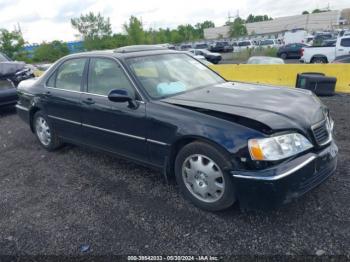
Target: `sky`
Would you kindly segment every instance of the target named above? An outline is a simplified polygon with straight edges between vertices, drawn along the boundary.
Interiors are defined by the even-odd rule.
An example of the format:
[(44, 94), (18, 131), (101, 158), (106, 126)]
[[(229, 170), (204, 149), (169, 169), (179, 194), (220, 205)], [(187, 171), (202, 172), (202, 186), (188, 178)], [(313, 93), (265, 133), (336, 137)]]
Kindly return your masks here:
[(339, 10), (345, 8), (350, 8), (350, 4), (349, 0), (331, 0), (327, 1), (321, 0), (241, 0), (237, 1), (231, 0), (204, 1), (194, 0), (178, 0), (174, 1), (164, 0), (149, 0), (145, 1), (139, 0), (65, 0), (0, 0), (0, 28), (5, 28), (11, 30), (19, 24), (22, 30), (25, 41), (29, 43), (38, 43), (55, 40), (68, 41), (75, 40), (78, 32), (73, 29), (70, 23), (70, 19), (92, 11), (96, 13), (99, 12), (106, 17), (110, 17), (113, 31), (117, 33), (123, 32), (122, 26), (128, 19), (132, 15), (142, 19), (145, 28), (175, 28), (180, 24), (194, 24), (207, 20), (211, 20), (218, 26), (223, 25), (228, 18), (228, 15), (234, 16), (238, 14), (244, 19), (251, 13), (255, 15), (261, 15), (266, 14), (273, 17), (278, 17), (299, 14), (305, 10), (311, 11), (316, 8), (324, 8), (329, 5), (331, 9)]

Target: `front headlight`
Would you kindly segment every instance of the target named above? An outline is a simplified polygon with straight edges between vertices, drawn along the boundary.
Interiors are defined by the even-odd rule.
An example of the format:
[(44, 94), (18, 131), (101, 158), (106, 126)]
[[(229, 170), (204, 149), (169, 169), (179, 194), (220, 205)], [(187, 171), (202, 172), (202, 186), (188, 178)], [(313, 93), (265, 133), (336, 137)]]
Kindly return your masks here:
[(302, 152), (309, 149), (313, 147), (311, 143), (303, 135), (296, 133), (291, 133), (267, 138), (259, 139), (250, 139), (248, 142), (249, 151), (252, 159), (262, 161), (274, 161), (284, 159)]

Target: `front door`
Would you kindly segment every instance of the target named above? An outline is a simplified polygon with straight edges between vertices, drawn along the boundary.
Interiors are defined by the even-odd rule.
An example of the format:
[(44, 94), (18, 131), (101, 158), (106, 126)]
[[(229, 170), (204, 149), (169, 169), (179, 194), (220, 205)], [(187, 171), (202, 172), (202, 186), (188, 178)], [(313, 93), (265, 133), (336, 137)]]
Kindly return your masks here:
[(348, 55), (350, 55), (350, 37), (346, 38), (344, 38), (340, 40), (340, 45), (335, 48), (337, 48), (336, 53), (337, 56)]
[(59, 136), (76, 141), (80, 141), (82, 139), (81, 132), (81, 91), (85, 67), (88, 60), (85, 58), (78, 58), (74, 59), (70, 59), (62, 63), (59, 67), (49, 79), (46, 86), (43, 96), (44, 108), (55, 130)]
[[(83, 107), (82, 122), (83, 132), (85, 139), (97, 147), (142, 161), (148, 161), (147, 149), (145, 136), (146, 132), (146, 121), (145, 106), (135, 88), (130, 81), (122, 67), (116, 60), (108, 58), (90, 58), (86, 89), (81, 99)], [(110, 91), (115, 89), (122, 90), (127, 90), (130, 95), (136, 100), (132, 105), (127, 102), (112, 102), (107, 98)]]

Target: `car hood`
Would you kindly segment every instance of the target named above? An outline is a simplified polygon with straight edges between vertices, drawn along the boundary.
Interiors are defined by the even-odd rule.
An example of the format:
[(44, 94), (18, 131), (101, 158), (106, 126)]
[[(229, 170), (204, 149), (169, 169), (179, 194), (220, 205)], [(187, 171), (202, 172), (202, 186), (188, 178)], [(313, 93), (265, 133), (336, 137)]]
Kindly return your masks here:
[(194, 90), (168, 98), (161, 100), (164, 102), (189, 108), (196, 109), (202, 109), (224, 113), (257, 121), (269, 127), (274, 131), (290, 129), (296, 129), (301, 130), (307, 133), (311, 126), (325, 118), (325, 107), (316, 96), (313, 95), (310, 91), (297, 89), (252, 84), (233, 82), (225, 83)]
[(16, 62), (10, 61), (8, 62), (0, 62), (0, 77), (11, 76), (9, 75), (14, 75), (18, 72), (24, 69), (26, 65), (24, 62)]

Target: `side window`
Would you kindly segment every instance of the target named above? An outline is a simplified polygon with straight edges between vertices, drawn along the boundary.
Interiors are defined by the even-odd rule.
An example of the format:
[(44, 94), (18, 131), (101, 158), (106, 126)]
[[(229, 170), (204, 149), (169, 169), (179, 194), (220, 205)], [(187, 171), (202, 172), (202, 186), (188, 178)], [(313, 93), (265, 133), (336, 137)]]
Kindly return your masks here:
[(55, 87), (56, 74), (56, 70), (50, 77), (48, 81), (47, 82), (47, 86), (50, 87)]
[[(57, 72), (52, 76), (56, 75), (56, 79), (55, 84), (51, 82), (55, 82), (53, 80), (49, 79), (48, 84), (50, 86), (62, 89), (74, 91), (80, 91), (83, 74), (86, 61), (85, 57), (78, 59), (72, 59), (65, 62), (59, 67)], [(50, 77), (53, 78), (55, 77)]]
[(93, 94), (104, 95), (108, 95), (111, 90), (118, 89), (123, 89), (127, 90), (132, 97), (135, 97), (135, 90), (127, 77), (125, 73), (118, 63), (110, 59), (100, 58), (92, 58), (90, 61), (88, 81), (88, 92)]
[(346, 47), (350, 47), (350, 38), (345, 38), (341, 40), (341, 46)]

